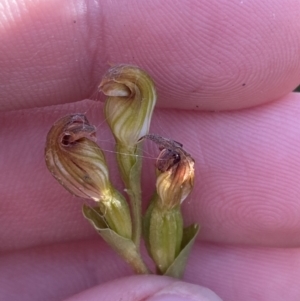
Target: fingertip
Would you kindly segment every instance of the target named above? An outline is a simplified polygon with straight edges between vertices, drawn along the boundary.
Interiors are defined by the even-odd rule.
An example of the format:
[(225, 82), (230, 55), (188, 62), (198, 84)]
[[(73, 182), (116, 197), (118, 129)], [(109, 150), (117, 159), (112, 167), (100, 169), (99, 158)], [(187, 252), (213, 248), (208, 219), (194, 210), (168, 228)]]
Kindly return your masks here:
[(118, 279), (108, 283), (103, 284), (66, 299), (65, 301), (98, 301), (100, 297), (102, 301), (120, 300), (127, 301), (170, 301), (168, 300), (177, 301), (193, 301), (221, 301), (221, 299), (213, 292), (210, 289), (193, 284), (180, 281), (179, 280), (161, 276), (147, 275), (143, 276), (134, 276)]
[[(136, 64), (149, 72), (157, 84), (159, 106), (169, 108), (204, 110), (231, 110), (251, 107), (278, 99), (294, 89), (300, 82), (300, 61), (299, 57), (300, 41), (299, 2), (295, 0), (253, 1), (192, 1), (186, 2), (157, 1), (131, 1), (121, 2), (116, 5), (111, 1), (68, 1), (57, 4), (58, 0), (34, 1), (20, 10), (22, 17), (19, 21), (9, 21), (12, 9), (9, 5), (3, 10), (4, 18), (3, 24), (4, 42), (0, 46), (0, 109), (7, 110), (36, 107), (72, 102), (85, 98), (91, 97), (105, 71), (109, 68), (108, 62)], [(21, 1), (14, 1), (20, 6)]]
[(145, 300), (146, 301), (204, 301), (221, 301), (221, 299), (212, 291), (208, 288), (193, 284), (180, 281), (176, 281), (165, 287), (156, 293)]
[[(129, 61), (146, 69), (154, 78), (157, 84), (158, 92), (158, 105), (167, 108), (219, 111), (223, 110), (233, 110), (252, 107), (278, 99), (293, 90), (300, 81), (299, 39), (300, 25), (298, 13), (300, 4), (293, 0), (284, 2), (278, 1), (224, 1), (191, 1), (187, 4), (183, 2), (172, 4), (168, 1), (162, 3), (158, 1), (143, 2), (130, 6), (125, 5), (117, 8), (112, 6), (107, 7), (106, 14), (111, 15), (106, 24), (107, 31), (111, 33), (105, 41), (109, 49), (108, 55), (111, 61), (118, 62)], [(113, 17), (117, 9), (122, 11), (119, 22), (115, 22)], [(131, 29), (124, 31), (124, 27)]]

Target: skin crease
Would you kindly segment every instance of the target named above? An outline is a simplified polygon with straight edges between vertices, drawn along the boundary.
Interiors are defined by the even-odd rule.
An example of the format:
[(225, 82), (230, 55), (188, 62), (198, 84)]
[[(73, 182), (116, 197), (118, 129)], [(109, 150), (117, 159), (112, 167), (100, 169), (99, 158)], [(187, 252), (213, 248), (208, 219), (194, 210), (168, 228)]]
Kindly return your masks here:
[[(300, 83), (300, 40), (299, 1), (189, 1), (185, 2), (163, 1), (73, 1), (46, 0), (2, 2), (0, 22), (1, 39), (0, 48), (0, 124), (1, 160), (0, 187), (1, 191), (0, 214), (0, 296), (5, 300), (100, 300), (154, 300), (173, 293), (177, 287), (182, 299), (193, 296), (194, 300), (221, 300), (203, 287), (209, 288), (224, 300), (264, 301), (273, 300), (299, 300), (300, 254), (300, 197), (299, 181), (300, 177), (300, 101), (299, 94), (289, 93)], [(154, 77), (159, 95), (158, 108), (154, 115), (152, 132), (180, 141), (196, 161), (196, 181), (193, 195), (183, 204), (183, 212), (187, 223), (198, 222), (202, 227), (189, 261), (183, 282), (162, 277), (148, 276), (133, 276), (131, 269), (115, 255), (94, 232), (81, 215), (82, 200), (69, 195), (49, 174), (44, 164), (43, 151), (46, 134), (55, 120), (69, 113), (86, 112), (88, 119), (98, 127), (98, 140), (103, 150), (113, 150), (113, 141), (103, 120), (101, 103), (86, 100), (75, 102), (95, 95), (96, 87), (110, 63), (133, 63), (144, 68)], [(158, 150), (148, 142), (145, 153), (146, 171), (150, 170)], [(151, 195), (154, 176), (143, 175), (145, 199)], [(112, 165), (111, 176), (118, 187), (116, 166)], [(112, 164), (112, 154), (107, 151), (108, 161)]]

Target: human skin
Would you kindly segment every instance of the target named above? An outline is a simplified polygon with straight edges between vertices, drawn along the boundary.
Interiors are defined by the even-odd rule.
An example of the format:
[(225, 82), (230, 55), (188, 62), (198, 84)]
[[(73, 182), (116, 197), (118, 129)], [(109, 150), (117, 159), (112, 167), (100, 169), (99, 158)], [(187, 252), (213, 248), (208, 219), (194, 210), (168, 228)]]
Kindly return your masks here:
[[(189, 300), (220, 300), (208, 288), (226, 301), (236, 300), (251, 301), (299, 300), (300, 256), (300, 121), (300, 95), (290, 92), (300, 83), (300, 4), (298, 0), (264, 1), (128, 1), (6, 1), (2, 1), (0, 19), (0, 124), (1, 160), (0, 187), (1, 191), (0, 214), (0, 295), (3, 300), (119, 300)], [(97, 99), (96, 87), (109, 64), (130, 63), (142, 67), (152, 75), (157, 85), (159, 97), (151, 131), (183, 143), (186, 150), (193, 155), (196, 162), (196, 176), (193, 194), (183, 205), (183, 213), (187, 223), (196, 222), (201, 224), (201, 231), (190, 258), (183, 282), (156, 276), (134, 276), (130, 268), (117, 257), (94, 232), (81, 215), (82, 200), (70, 195), (52, 177), (45, 167), (43, 155), (46, 134), (55, 120), (69, 113), (85, 112), (89, 120), (98, 127), (98, 140), (108, 156), (113, 149), (113, 140), (104, 124), (101, 102), (79, 101), (90, 97)], [(148, 145), (145, 157), (150, 170), (158, 150)], [(152, 194), (149, 184), (155, 178), (144, 173), (143, 181), (146, 199)], [(120, 187), (114, 164), (111, 176)]]

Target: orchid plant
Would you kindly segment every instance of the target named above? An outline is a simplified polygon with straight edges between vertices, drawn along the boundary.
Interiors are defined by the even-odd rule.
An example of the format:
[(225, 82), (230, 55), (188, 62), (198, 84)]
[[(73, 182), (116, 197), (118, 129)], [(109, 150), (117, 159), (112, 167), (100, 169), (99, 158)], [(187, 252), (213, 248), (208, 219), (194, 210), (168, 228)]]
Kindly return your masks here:
[[(103, 92), (107, 97), (104, 108), (105, 116), (116, 142), (116, 155), (121, 177), (124, 183), (127, 196), (125, 196), (114, 187), (110, 180), (109, 170), (103, 152), (96, 142), (96, 128), (91, 125), (84, 114), (74, 114), (63, 117), (54, 124), (48, 133), (45, 150), (45, 159), (47, 167), (56, 180), (71, 193), (76, 196), (94, 200), (96, 205), (92, 207), (83, 204), (83, 215), (100, 235), (124, 260), (130, 264), (136, 273), (143, 274), (155, 273), (179, 278), (183, 276), (185, 265), (192, 246), (199, 230), (199, 226), (194, 224), (185, 228), (181, 211), (181, 205), (193, 189), (194, 181), (194, 160), (183, 148), (181, 143), (153, 134), (149, 134), (151, 120), (156, 101), (156, 91), (153, 80), (145, 71), (135, 66), (127, 65), (118, 65), (109, 69), (99, 85), (99, 90)], [(157, 145), (160, 152), (156, 162), (156, 189), (144, 216), (141, 209), (142, 200), (141, 195), (142, 143), (146, 138)], [(143, 236), (149, 254), (156, 266), (155, 271), (151, 271), (145, 263), (140, 250), (141, 240)]]

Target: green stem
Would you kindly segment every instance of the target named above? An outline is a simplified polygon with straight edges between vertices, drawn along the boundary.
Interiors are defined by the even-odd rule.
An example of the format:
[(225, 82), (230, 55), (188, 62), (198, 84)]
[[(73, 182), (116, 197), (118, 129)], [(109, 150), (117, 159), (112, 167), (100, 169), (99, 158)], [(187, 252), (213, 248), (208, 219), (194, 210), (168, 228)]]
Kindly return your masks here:
[(132, 267), (137, 274), (150, 274), (150, 272), (149, 270), (142, 259), (141, 256), (136, 256), (131, 260), (127, 258), (124, 259), (129, 261), (128, 262)]
[(141, 211), (141, 204), (140, 193), (135, 187), (135, 185), (128, 185), (127, 192), (129, 196), (132, 209), (132, 224), (133, 222), (132, 229), (132, 239), (137, 248), (138, 252), (140, 248), (140, 243), (142, 230)]
[(126, 188), (127, 193), (129, 196), (131, 205), (132, 213), (132, 219), (133, 223), (132, 228), (132, 239), (136, 246), (138, 253), (140, 253), (140, 243), (142, 230), (142, 226), (141, 197), (141, 168), (142, 164), (141, 153), (141, 145), (132, 147), (125, 146), (117, 143), (117, 159), (122, 178)]

